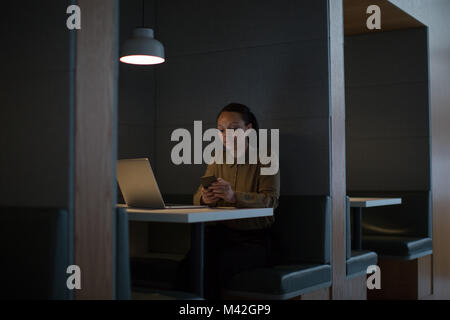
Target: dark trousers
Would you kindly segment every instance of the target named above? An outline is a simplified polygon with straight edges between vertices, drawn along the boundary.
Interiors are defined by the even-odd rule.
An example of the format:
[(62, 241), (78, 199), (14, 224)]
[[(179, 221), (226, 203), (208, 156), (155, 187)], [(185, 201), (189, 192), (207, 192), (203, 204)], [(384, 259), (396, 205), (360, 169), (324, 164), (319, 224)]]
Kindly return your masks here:
[[(205, 231), (205, 298), (209, 300), (216, 300), (222, 298), (222, 291), (231, 277), (245, 270), (250, 269), (267, 266), (269, 262), (270, 240), (270, 233), (268, 229), (264, 230), (235, 230), (221, 225), (215, 226), (206, 226)], [(178, 284), (184, 283), (183, 287), (186, 286), (186, 278), (190, 276), (188, 274), (190, 259), (189, 253), (182, 263), (182, 266)]]

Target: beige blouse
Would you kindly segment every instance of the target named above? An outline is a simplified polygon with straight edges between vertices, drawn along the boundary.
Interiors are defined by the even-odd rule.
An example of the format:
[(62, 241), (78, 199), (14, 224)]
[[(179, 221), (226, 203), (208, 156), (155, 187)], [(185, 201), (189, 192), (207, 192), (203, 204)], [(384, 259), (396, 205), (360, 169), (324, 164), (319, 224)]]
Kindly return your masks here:
[[(279, 171), (274, 175), (261, 175), (260, 171), (262, 164), (211, 164), (206, 168), (205, 176), (209, 176), (213, 175), (221, 178), (229, 182), (236, 196), (236, 204), (228, 203), (223, 200), (219, 200), (215, 206), (234, 206), (240, 208), (262, 208), (271, 207), (275, 209), (278, 204), (278, 200), (280, 192), (280, 178)], [(246, 230), (268, 228), (274, 221), (274, 216), (262, 217), (246, 219), (240, 219), (224, 221), (222, 223), (233, 229)], [(201, 190), (202, 186), (200, 186), (192, 198), (195, 205), (204, 204), (201, 200)]]

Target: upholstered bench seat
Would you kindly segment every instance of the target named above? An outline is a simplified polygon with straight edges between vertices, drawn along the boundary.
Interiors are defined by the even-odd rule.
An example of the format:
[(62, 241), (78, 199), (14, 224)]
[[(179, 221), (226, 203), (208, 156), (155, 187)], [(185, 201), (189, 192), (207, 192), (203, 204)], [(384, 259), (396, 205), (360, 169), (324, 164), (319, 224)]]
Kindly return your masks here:
[(136, 287), (132, 289), (132, 299), (135, 300), (205, 300), (191, 293), (187, 292), (177, 291), (163, 290), (159, 290), (143, 288)]
[(351, 228), (350, 203), (350, 199), (347, 195), (346, 200), (346, 275), (349, 279), (366, 275), (367, 267), (371, 265), (376, 265), (378, 261), (378, 256), (376, 252), (365, 250), (351, 250)]
[(394, 236), (382, 235), (364, 235), (362, 243), (364, 249), (377, 251), (378, 254), (383, 257), (396, 257), (410, 260), (418, 258), (432, 253), (432, 239), (428, 237), (421, 238), (417, 237)]
[(269, 268), (263, 268), (246, 271), (234, 276), (228, 284), (226, 292), (232, 296), (241, 297), (250, 297), (256, 299), (289, 299), (300, 295), (307, 292), (326, 287), (331, 286), (331, 266), (327, 264), (300, 264), (296, 265), (281, 265)]
[(364, 250), (351, 250), (351, 257), (347, 259), (346, 264), (346, 269), (347, 277), (350, 278), (366, 275), (367, 269), (368, 266), (377, 264), (378, 258), (377, 254), (375, 252)]
[(70, 299), (71, 294), (66, 284), (68, 276), (66, 272), (67, 267), (70, 263), (73, 254), (70, 249), (69, 240), (69, 214), (66, 209), (54, 208), (14, 207), (1, 206), (0, 211), (0, 244), (1, 260), (0, 264), (1, 282), (0, 299)]

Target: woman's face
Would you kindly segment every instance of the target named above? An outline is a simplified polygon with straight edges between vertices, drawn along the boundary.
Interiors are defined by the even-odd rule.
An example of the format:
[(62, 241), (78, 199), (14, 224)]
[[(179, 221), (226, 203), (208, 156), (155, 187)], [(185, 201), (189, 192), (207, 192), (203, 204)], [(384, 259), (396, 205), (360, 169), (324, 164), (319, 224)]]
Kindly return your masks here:
[[(241, 129), (245, 131), (250, 128), (252, 128), (252, 124), (250, 123), (246, 125), (240, 113), (236, 112), (228, 112), (226, 111), (221, 113), (217, 121), (217, 126), (222, 135), (222, 141), (225, 147), (227, 147), (226, 134), (226, 129), (231, 129), (235, 130), (237, 129)], [(234, 148), (236, 151), (237, 145), (237, 138), (235, 135), (234, 140)], [(245, 148), (249, 146), (246, 138)]]

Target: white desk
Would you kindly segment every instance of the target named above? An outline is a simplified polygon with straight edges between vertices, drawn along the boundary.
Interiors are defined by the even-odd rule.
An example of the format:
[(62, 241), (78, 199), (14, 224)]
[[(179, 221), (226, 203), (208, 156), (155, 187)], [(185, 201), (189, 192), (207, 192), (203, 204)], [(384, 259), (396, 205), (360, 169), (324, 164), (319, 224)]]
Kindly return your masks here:
[[(252, 218), (268, 216), (273, 216), (273, 208), (250, 208), (218, 207), (211, 208), (205, 207), (206, 208), (184, 209), (149, 209), (127, 208), (129, 221), (155, 222), (176, 223), (186, 223), (192, 225), (191, 236), (191, 253), (193, 262), (191, 266), (192, 280), (193, 291), (203, 298), (204, 286), (204, 224), (205, 222)], [(127, 207), (119, 204), (120, 207)]]
[(401, 204), (401, 198), (376, 198), (350, 197), (350, 201), (351, 207), (374, 207), (379, 206), (394, 205)]
[(362, 208), (376, 207), (381, 206), (393, 205), (397, 205), (402, 203), (402, 198), (386, 198), (364, 197), (350, 197), (350, 207), (352, 208), (353, 218), (353, 249), (358, 250), (362, 250)]
[(273, 208), (251, 208), (239, 209), (232, 207), (218, 207), (212, 208), (206, 207), (208, 208), (184, 209), (147, 209), (127, 208), (130, 221), (164, 222), (173, 223), (198, 223), (216, 221), (220, 221), (236, 219), (253, 218), (273, 215)]

